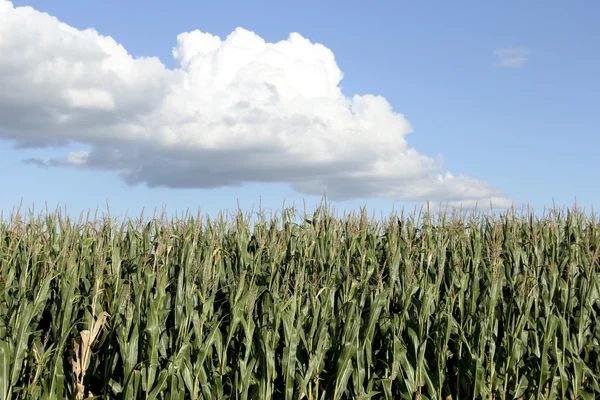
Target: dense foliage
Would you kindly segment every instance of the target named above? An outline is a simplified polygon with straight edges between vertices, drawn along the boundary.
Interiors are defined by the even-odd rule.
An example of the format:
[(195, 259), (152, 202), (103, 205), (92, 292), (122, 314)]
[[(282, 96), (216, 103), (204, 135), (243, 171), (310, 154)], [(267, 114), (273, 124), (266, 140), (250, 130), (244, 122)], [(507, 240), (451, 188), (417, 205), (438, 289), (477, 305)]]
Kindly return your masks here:
[(16, 214), (1, 224), (0, 241), (0, 399), (29, 398), (196, 399), (316, 399), (347, 398), (499, 399), (594, 398), (600, 396), (600, 223), (576, 211), (554, 211), (549, 217), (518, 216), (512, 211), (500, 216), (438, 215), (391, 216), (384, 221), (369, 220), (364, 212), (338, 219), (323, 207), (297, 221), (293, 209), (252, 224), (240, 213), (230, 221), (192, 218), (115, 221), (109, 217), (73, 222), (57, 213), (23, 218)]

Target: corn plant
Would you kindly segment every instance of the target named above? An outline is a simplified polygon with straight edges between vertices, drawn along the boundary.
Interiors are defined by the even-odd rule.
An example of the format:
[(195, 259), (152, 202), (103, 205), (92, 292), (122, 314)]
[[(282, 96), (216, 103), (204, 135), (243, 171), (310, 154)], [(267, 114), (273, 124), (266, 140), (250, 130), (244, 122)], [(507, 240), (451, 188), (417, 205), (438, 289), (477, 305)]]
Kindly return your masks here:
[(395, 214), (378, 221), (367, 216), (365, 210), (339, 218), (325, 204), (310, 214), (289, 207), (267, 219), (261, 211), (252, 222), (252, 214), (202, 219), (200, 215), (167, 219), (164, 214), (119, 221), (110, 215), (81, 215), (77, 221), (58, 212), (22, 215), (18, 210), (0, 221), (0, 400), (33, 398), (184, 399), (483, 399), (591, 399), (600, 397), (600, 223), (578, 210), (554, 210), (540, 218), (510, 210), (500, 216), (444, 211), (435, 216), (429, 209), (408, 216)]

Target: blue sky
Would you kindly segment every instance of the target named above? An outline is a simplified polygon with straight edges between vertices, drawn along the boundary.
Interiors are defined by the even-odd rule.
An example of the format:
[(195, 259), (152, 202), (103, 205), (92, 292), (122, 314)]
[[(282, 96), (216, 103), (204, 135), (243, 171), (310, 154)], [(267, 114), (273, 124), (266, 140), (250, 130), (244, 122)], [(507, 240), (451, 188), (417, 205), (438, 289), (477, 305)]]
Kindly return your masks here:
[[(1, 73), (0, 118), (0, 170), (5, 171), (0, 199), (0, 209), (7, 212), (22, 200), (25, 207), (64, 206), (73, 214), (109, 204), (114, 214), (139, 215), (140, 210), (167, 207), (168, 211), (200, 210), (213, 216), (220, 210), (249, 209), (261, 199), (265, 209), (280, 209), (283, 204), (313, 208), (320, 201), (319, 188), (339, 194), (339, 200), (328, 200), (340, 210), (355, 210), (366, 204), (369, 212), (388, 214), (392, 207), (410, 209), (429, 198), (433, 203), (479, 199), (483, 204), (490, 197), (532, 206), (538, 213), (546, 206), (579, 206), (598, 209), (598, 127), (600, 80), (599, 27), (600, 3), (595, 1), (567, 2), (341, 2), (201, 2), (188, 1), (158, 2), (126, 1), (79, 2), (81, 1), (14, 1), (0, 12)], [(270, 44), (287, 40), (294, 31), (313, 44), (320, 43), (332, 52), (343, 79), (333, 87), (340, 87), (345, 99), (367, 95), (383, 96), (393, 111), (402, 115), (412, 129), (404, 138), (407, 144), (397, 144), (396, 134), (404, 125), (395, 122), (385, 104), (367, 99), (364, 104), (377, 112), (363, 118), (374, 127), (348, 121), (343, 127), (320, 129), (313, 117), (334, 121), (343, 99), (338, 96), (321, 108), (317, 94), (302, 103), (302, 96), (270, 108), (261, 89), (271, 87), (283, 98), (288, 87), (269, 69), (270, 87), (257, 84), (265, 75), (260, 66), (235, 82), (238, 92), (199, 85), (191, 89), (192, 102), (180, 96), (183, 79), (191, 81), (201, 74), (188, 65), (185, 78), (174, 78), (173, 70), (182, 66), (172, 57), (178, 34), (197, 30), (217, 36), (223, 41), (240, 26)], [(46, 16), (30, 12), (17, 23), (15, 8), (24, 6), (46, 13), (77, 30), (93, 27), (99, 35), (111, 37), (133, 57), (159, 57), (168, 78), (157, 63), (137, 67), (144, 77), (132, 87), (125, 72), (112, 87), (111, 75), (68, 80), (78, 61), (85, 74), (97, 76), (88, 68), (95, 38), (63, 32), (50, 23), (39, 29)], [(216, 106), (210, 117), (231, 116), (245, 134), (264, 129), (265, 136), (255, 144), (237, 140), (224, 124), (210, 134), (220, 138), (220, 151), (211, 151), (208, 139), (175, 139), (174, 147), (164, 153), (167, 128), (179, 135), (172, 113), (178, 103), (177, 122), (200, 115), (213, 97), (227, 104), (241, 99), (262, 104), (263, 122), (246, 123), (245, 117)], [(30, 123), (34, 120), (45, 121), (48, 109), (68, 111), (69, 104), (55, 100), (69, 84), (87, 94), (105, 90), (125, 111), (114, 107), (105, 114), (93, 114), (79, 107), (74, 112), (83, 115), (81, 124), (64, 128), (53, 119), (47, 125)], [(325, 75), (295, 75), (311, 64), (289, 64), (288, 74), (299, 94), (325, 93)], [(299, 105), (311, 133), (310, 140), (298, 141), (300, 122), (290, 134), (283, 125), (269, 125), (274, 115), (292, 118), (291, 104)], [(428, 192), (437, 181), (425, 172), (421, 156), (437, 161), (440, 154), (444, 161), (438, 172), (468, 179), (454, 183), (454, 178)], [(124, 162), (120, 170), (111, 167), (106, 151), (129, 149), (141, 147), (135, 162)], [(100, 115), (126, 125), (144, 116), (139, 136), (114, 124), (104, 137)], [(345, 145), (344, 135), (354, 128), (364, 138), (382, 136), (371, 145)], [(247, 155), (271, 161), (255, 172), (262, 182), (251, 182)], [(408, 172), (388, 177), (385, 166), (404, 166)], [(120, 171), (141, 168), (129, 182), (118, 175)], [(310, 159), (312, 140), (317, 140), (322, 152)], [(81, 164), (75, 152), (82, 150), (94, 155)], [(15, 26), (28, 30), (30, 34), (7, 36)], [(365, 164), (382, 154), (380, 169)], [(48, 146), (59, 138), (71, 140), (66, 146)], [(231, 64), (214, 64), (213, 77)], [(53, 64), (58, 58), (65, 62), (60, 71)], [(162, 187), (147, 187), (147, 181), (160, 182)], [(105, 94), (99, 94), (93, 107), (98, 107)], [(329, 143), (328, 134), (335, 135), (340, 141)], [(194, 55), (192, 40), (184, 47)], [(251, 36), (240, 33), (237, 44)], [(168, 93), (175, 99), (165, 106)], [(293, 43), (289, 55), (298, 53)], [(233, 45), (228, 57), (236, 57)], [(399, 158), (409, 148), (415, 151)], [(226, 186), (231, 181), (242, 186)]]

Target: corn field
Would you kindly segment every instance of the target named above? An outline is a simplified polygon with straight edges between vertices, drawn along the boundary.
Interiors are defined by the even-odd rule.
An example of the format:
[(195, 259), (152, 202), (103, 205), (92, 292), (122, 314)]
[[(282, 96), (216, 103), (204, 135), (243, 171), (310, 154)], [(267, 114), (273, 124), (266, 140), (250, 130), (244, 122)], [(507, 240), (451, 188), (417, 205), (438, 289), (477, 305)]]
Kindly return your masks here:
[(292, 208), (250, 223), (251, 214), (212, 219), (188, 216), (129, 219), (120, 222), (108, 216), (71, 220), (58, 212), (23, 217), (19, 212), (2, 221), (0, 236), (0, 399), (81, 399), (91, 397), (111, 399), (593, 399), (600, 397), (600, 223), (577, 210), (553, 211), (547, 217), (519, 216), (513, 211), (498, 216), (419, 212), (376, 221), (363, 212), (337, 219), (325, 206), (298, 219)]

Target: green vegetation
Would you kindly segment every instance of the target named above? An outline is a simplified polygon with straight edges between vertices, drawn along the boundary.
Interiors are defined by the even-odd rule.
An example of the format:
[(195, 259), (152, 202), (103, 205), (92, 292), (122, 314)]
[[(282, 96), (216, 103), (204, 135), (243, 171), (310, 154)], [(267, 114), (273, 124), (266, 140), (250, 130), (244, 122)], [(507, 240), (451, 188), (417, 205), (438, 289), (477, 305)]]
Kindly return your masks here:
[(338, 219), (324, 207), (298, 221), (292, 209), (250, 225), (241, 212), (231, 220), (191, 218), (114, 221), (111, 217), (74, 222), (58, 213), (21, 218), (17, 213), (1, 224), (0, 243), (0, 400), (20, 398), (201, 399), (448, 399), (545, 399), (549, 398), (592, 399), (600, 396), (600, 223), (576, 210), (554, 211), (549, 217), (517, 216), (513, 211), (499, 216), (423, 214), (375, 221), (363, 213)]

